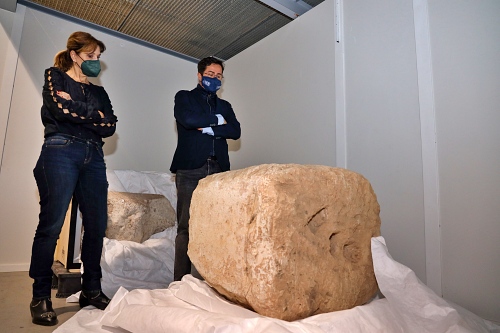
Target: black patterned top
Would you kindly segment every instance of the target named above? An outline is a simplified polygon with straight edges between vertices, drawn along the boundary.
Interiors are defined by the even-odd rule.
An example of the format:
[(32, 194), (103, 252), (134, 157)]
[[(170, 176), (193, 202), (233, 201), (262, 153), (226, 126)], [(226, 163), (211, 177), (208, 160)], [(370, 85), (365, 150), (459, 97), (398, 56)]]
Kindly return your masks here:
[[(42, 92), (43, 102), (41, 110), (41, 116), (42, 122), (45, 127), (44, 136), (47, 137), (53, 134), (60, 133), (69, 135), (84, 139), (102, 143), (102, 138), (108, 137), (114, 134), (116, 127), (117, 118), (114, 114), (110, 100), (104, 88), (91, 83), (87, 84), (81, 83), (74, 80), (64, 72), (54, 66), (45, 70), (45, 81)], [(57, 95), (56, 91), (63, 91), (67, 93), (71, 96), (71, 100), (67, 100)], [(103, 119), (99, 113), (99, 110), (105, 115)]]

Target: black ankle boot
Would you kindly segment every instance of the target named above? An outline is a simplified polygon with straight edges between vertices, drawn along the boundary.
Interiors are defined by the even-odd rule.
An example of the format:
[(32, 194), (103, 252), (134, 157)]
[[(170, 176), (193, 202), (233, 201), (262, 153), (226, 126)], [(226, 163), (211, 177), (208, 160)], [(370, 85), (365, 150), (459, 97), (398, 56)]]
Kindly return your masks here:
[(82, 290), (80, 294), (79, 300), (79, 304), (81, 308), (85, 307), (86, 306), (91, 305), (99, 309), (104, 310), (107, 306), (109, 304), (110, 300), (101, 290), (91, 291), (84, 291)]
[(45, 298), (41, 299), (32, 299), (30, 306), (30, 310), (32, 318), (32, 322), (37, 325), (50, 326), (56, 325), (58, 322), (57, 316), (52, 307), (52, 303), (50, 298)]

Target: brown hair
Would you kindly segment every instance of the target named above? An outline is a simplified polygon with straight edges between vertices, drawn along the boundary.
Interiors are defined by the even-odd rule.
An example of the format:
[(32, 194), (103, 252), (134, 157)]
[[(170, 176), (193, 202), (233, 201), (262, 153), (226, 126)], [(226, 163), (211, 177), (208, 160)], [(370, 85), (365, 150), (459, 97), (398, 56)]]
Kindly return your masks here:
[(75, 51), (76, 53), (85, 52), (91, 52), (95, 50), (99, 47), (101, 53), (105, 51), (105, 46), (102, 41), (95, 39), (91, 34), (84, 32), (78, 31), (71, 34), (68, 39), (67, 44), (67, 49), (61, 51), (57, 53), (54, 59), (54, 66), (61, 69), (63, 71), (68, 71), (72, 67), (73, 63), (70, 54), (71, 51)]

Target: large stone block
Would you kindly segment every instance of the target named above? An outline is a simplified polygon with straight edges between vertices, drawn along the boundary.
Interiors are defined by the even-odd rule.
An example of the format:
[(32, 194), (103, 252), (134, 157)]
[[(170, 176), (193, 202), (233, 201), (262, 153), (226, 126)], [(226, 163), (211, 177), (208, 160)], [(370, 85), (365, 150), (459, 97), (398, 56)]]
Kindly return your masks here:
[(370, 245), (371, 237), (380, 235), (379, 205), (370, 183), (361, 175), (345, 169), (314, 165), (270, 164), (216, 174), (201, 180), (193, 194), (190, 215), (190, 238), (188, 254), (199, 272), (210, 285), (230, 300), (266, 316), (291, 321), (322, 313), (346, 309), (363, 304), (372, 298), (378, 289), (373, 269)]
[(141, 243), (149, 238), (154, 234), (162, 231), (169, 227), (174, 226), (176, 219), (176, 213), (169, 201), (164, 195), (157, 194), (118, 192), (108, 191), (108, 225), (105, 236), (111, 239), (135, 241)]

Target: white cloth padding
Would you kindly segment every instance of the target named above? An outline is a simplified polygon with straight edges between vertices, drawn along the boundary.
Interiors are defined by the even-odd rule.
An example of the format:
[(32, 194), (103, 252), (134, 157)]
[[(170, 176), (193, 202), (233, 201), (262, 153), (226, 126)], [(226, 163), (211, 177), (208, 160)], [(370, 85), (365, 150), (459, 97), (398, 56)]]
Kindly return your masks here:
[(102, 279), (101, 284), (104, 293), (110, 297), (114, 295), (120, 286), (124, 286), (129, 290), (141, 288), (144, 289), (153, 289), (166, 288), (173, 280), (174, 254), (174, 241), (176, 234), (176, 227), (171, 227), (160, 233), (154, 235), (149, 239), (141, 243), (130, 241), (121, 241), (105, 238), (101, 260)]
[(500, 332), (500, 327), (444, 300), (436, 295), (418, 280), (413, 271), (392, 259), (388, 252), (383, 237), (372, 238), (372, 253), (376, 277), (382, 293), (386, 298), (372, 300), (369, 304), (346, 310), (317, 315), (301, 320), (289, 322), (261, 316), (256, 313), (233, 304), (222, 298), (204, 282), (196, 279), (190, 275), (185, 276), (182, 281), (172, 282), (168, 288), (152, 290), (136, 289), (129, 292), (123, 288), (119, 289), (106, 310), (101, 311), (88, 307), (80, 311), (57, 329), (54, 333), (105, 332), (117, 332), (158, 333), (162, 332), (233, 333), (258, 333), (262, 332), (285, 333), (318, 333), (332, 332), (368, 333), (373, 332), (394, 333), (431, 332), (454, 333), (465, 333)]
[(489, 332), (489, 326), (480, 318), (464, 309), (450, 303), (438, 296), (430, 289), (420, 281), (412, 270), (394, 260), (390, 255), (386, 246), (385, 241), (382, 237), (372, 238), (372, 254), (375, 273), (380, 290), (388, 301), (390, 310), (394, 313), (402, 328), (402, 332), (428, 333), (441, 332)]
[[(176, 233), (176, 225), (160, 233), (156, 234), (141, 244), (129, 241), (121, 241), (105, 238), (101, 259), (101, 265), (103, 277), (101, 283), (104, 293), (111, 298), (121, 285), (129, 290), (140, 288), (151, 289), (166, 288), (173, 281), (174, 245)], [(136, 193), (161, 194), (167, 197), (175, 211), (177, 203), (174, 176), (170, 173), (165, 173), (149, 171), (119, 170), (107, 169), (108, 191)]]

